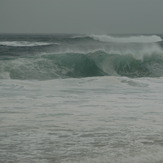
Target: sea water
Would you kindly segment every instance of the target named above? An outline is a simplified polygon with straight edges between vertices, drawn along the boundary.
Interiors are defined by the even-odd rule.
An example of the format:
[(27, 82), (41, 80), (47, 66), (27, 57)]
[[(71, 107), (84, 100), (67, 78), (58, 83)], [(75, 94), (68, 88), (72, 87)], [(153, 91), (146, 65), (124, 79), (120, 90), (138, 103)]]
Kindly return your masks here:
[(0, 162), (5, 163), (94, 163), (162, 163), (163, 159), (163, 62), (162, 37), (158, 35), (144, 35), (120, 36), (98, 35), (9, 35), (5, 34), (0, 36)]

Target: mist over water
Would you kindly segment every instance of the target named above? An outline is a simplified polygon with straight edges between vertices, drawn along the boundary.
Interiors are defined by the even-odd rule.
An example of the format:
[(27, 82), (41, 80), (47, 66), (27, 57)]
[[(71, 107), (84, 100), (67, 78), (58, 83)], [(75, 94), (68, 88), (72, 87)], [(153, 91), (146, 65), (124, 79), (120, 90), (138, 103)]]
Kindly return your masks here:
[(163, 63), (162, 36), (154, 35), (111, 36), (107, 35), (66, 35), (0, 35), (0, 162), (25, 163), (91, 163), (159, 163), (163, 162), (163, 114), (162, 110), (163, 106)]

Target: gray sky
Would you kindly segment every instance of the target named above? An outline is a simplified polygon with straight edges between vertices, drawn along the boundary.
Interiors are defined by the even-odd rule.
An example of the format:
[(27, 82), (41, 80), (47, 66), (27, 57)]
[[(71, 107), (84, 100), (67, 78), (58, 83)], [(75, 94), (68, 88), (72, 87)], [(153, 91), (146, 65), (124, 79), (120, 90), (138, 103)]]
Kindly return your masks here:
[(95, 34), (118, 33), (163, 33), (163, 0), (0, 0), (0, 33), (85, 33), (90, 34), (95, 33)]

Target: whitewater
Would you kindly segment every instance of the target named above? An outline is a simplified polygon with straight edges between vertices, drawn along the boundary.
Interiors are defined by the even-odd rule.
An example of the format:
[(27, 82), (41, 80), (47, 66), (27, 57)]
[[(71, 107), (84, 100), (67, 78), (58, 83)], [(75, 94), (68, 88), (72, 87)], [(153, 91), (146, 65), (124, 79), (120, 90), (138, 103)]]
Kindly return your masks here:
[(5, 163), (11, 162), (16, 163), (104, 163), (163, 163), (163, 57), (163, 43), (162, 39), (163, 35), (84, 35), (70, 34), (40, 35), (18, 34), (1, 34), (0, 37), (0, 162)]

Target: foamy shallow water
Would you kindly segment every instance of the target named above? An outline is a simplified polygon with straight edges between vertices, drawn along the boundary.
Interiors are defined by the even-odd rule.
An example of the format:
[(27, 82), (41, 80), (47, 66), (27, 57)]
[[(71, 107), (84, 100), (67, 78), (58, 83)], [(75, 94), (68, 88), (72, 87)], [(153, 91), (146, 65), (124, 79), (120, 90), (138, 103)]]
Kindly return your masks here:
[(0, 162), (25, 163), (74, 163), (78, 162), (83, 163), (159, 163), (163, 162), (163, 82), (163, 78), (144, 78), (132, 79), (125, 77), (114, 77), (99, 77), (75, 79), (59, 79), (46, 81), (0, 80)]

